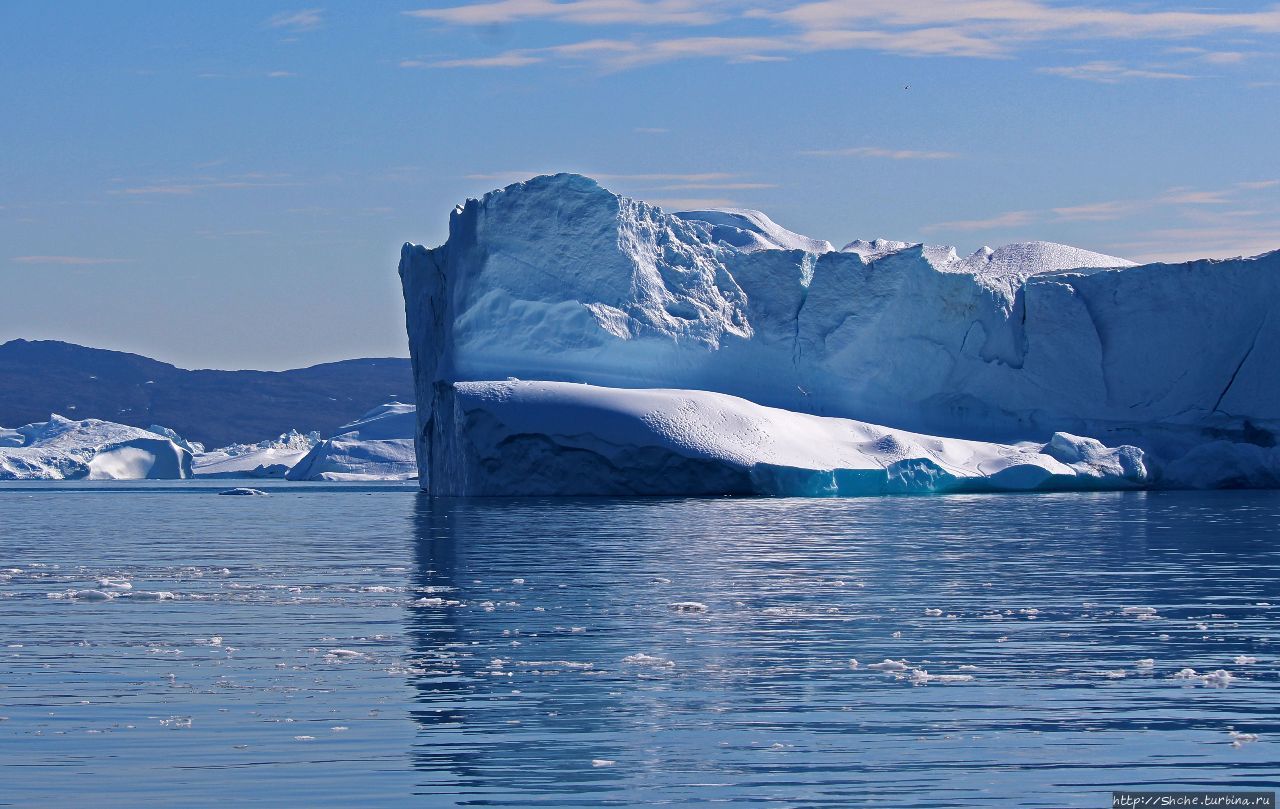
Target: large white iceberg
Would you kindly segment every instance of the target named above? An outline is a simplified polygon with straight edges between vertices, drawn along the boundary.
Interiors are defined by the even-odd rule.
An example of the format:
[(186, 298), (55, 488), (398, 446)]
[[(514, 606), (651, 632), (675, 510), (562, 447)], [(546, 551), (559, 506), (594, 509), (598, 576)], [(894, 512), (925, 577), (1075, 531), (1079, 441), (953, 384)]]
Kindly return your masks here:
[[(782, 410), (1006, 444), (1060, 432), (1143, 446), (1172, 468), (1193, 449), (1214, 440), (1230, 447), (1269, 445), (1280, 422), (1280, 320), (1269, 316), (1280, 296), (1280, 251), (1250, 259), (1145, 265), (1052, 243), (1030, 242), (959, 256), (954, 250), (880, 240), (852, 242), (844, 250), (789, 232), (754, 211), (711, 211), (670, 214), (643, 202), (617, 196), (585, 177), (558, 174), (519, 183), (454, 209), (447, 243), (433, 250), (406, 244), (400, 263), (419, 408), (419, 463), (423, 486), (432, 492), (467, 493), (489, 488), (474, 476), (462, 484), (445, 480), (444, 458), (465, 457), (475, 429), (451, 409), (474, 394), (454, 383), (518, 379), (582, 383), (604, 388), (712, 391)], [(532, 435), (550, 435), (552, 426), (525, 425)], [(713, 421), (699, 428), (714, 433), (723, 426)], [(632, 474), (624, 458), (616, 476)], [(523, 493), (516, 480), (503, 493)]]
[(357, 420), (338, 429), (337, 434), (314, 445), (284, 476), (291, 481), (323, 480), (336, 481), (408, 480), (418, 476), (413, 439), (416, 429), (415, 405), (392, 402), (373, 409)]
[(49, 421), (30, 424), (13, 430), (0, 429), (0, 480), (52, 480), (75, 479), (110, 480), (139, 479), (184, 479), (192, 476), (192, 453), (167, 435), (98, 419), (73, 420), (54, 414)]

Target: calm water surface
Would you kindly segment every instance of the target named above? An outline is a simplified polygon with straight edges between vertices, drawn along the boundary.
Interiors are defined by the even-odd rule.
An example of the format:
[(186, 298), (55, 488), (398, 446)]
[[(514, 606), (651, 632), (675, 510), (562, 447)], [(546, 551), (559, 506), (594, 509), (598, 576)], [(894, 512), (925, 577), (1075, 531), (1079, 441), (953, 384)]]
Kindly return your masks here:
[[(1280, 773), (1280, 493), (1137, 493), (824, 500), (429, 500), (409, 486), (275, 485), (269, 497), (218, 497), (206, 485), (18, 485), (0, 491), (0, 805), (542, 806), (686, 805), (1105, 807), (1113, 788), (1277, 788)], [(103, 579), (131, 584), (106, 602), (72, 597)], [(1173, 676), (1183, 668), (1230, 673), (1207, 680)], [(871, 669), (886, 658), (905, 662), (902, 672)]]

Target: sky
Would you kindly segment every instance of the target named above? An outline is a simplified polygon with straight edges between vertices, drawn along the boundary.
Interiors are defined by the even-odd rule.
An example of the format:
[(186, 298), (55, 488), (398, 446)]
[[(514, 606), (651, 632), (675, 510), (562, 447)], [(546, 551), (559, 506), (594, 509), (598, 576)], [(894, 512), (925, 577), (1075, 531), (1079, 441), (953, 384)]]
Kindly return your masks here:
[(1280, 247), (1280, 4), (1264, 2), (1091, 2), (1084, 0), (465, 0), (283, 4), (263, 2), (51, 2), (0, 4), (0, 339), (58, 339), (144, 354), (187, 367), (280, 369), (357, 356), (408, 356), (396, 267), (401, 243), (440, 244), (454, 204), (535, 174), (570, 170), (590, 175), (610, 189), (669, 208), (742, 207), (760, 209), (785, 227), (838, 244), (879, 237), (957, 246), (961, 252), (1032, 238), (1057, 241), (1145, 262), (1250, 255)]

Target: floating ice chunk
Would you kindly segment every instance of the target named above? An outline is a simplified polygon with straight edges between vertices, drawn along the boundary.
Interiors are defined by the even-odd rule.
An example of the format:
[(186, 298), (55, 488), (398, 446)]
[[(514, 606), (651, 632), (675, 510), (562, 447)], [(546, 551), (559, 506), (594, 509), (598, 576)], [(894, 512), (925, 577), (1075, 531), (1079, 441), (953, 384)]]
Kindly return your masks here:
[(114, 598), (117, 594), (94, 589), (87, 589), (78, 591), (72, 590), (67, 592), (67, 596), (73, 599), (84, 601), (108, 601)]
[(526, 579), (522, 578), (514, 578), (511, 580), (512, 584), (521, 585), (525, 584)]
[(1135, 661), (1135, 667), (1142, 669), (1150, 669), (1154, 667), (1156, 661), (1152, 658), (1145, 658)]
[(870, 664), (865, 667), (870, 670), (893, 672), (900, 672), (908, 670), (907, 662), (904, 660), (897, 661), (887, 658), (883, 662)]
[(122, 579), (103, 578), (98, 580), (98, 586), (104, 589), (123, 590), (128, 590), (132, 589), (132, 584), (126, 580)]
[(309, 735), (297, 735), (292, 738), (297, 741), (314, 741), (316, 737)]
[(1205, 685), (1211, 687), (1218, 687), (1225, 688), (1235, 679), (1234, 675), (1224, 669), (1219, 669), (1205, 674), (1202, 678)]
[(928, 608), (923, 611), (926, 616), (935, 617), (941, 616), (944, 612), (940, 609), (934, 608)]
[(1246, 744), (1259, 741), (1259, 735), (1255, 733), (1238, 732), (1230, 729), (1229, 734), (1232, 740), (1232, 746), (1238, 748)]
[[(463, 602), (456, 600), (450, 600), (439, 597), (425, 597), (409, 602), (415, 606), (437, 607), (446, 606), (460, 606)], [(481, 606), (487, 611), (494, 611), (494, 606), (493, 602), (484, 602)]]
[(348, 649), (336, 648), (328, 651), (325, 658), (342, 659), (351, 659), (365, 656), (357, 651)]
[(700, 613), (706, 613), (710, 608), (705, 604), (693, 601), (679, 602), (671, 604), (670, 607), (673, 611), (680, 613), (689, 613), (693, 614)]
[(191, 728), (193, 724), (193, 717), (186, 717), (172, 716), (166, 719), (160, 720), (160, 724), (173, 729), (184, 729)]
[(334, 726), (329, 729), (333, 732), (344, 732), (350, 729), (348, 726)]
[(1233, 662), (1238, 665), (1249, 665), (1256, 664), (1258, 661), (1256, 657), (1244, 655), (1235, 657)]
[(674, 661), (662, 657), (649, 655), (645, 653), (636, 653), (623, 658), (623, 663), (656, 667), (675, 667)]
[(596, 768), (609, 767), (614, 766), (617, 762), (614, 760), (597, 758), (591, 760), (591, 766)]
[(858, 660), (851, 658), (849, 661), (849, 667), (852, 669), (858, 669), (860, 664)]
[(904, 678), (916, 685), (925, 685), (931, 682), (946, 684), (973, 681), (973, 675), (934, 675), (925, 670), (921, 669), (915, 668)]
[(1131, 615), (1155, 614), (1158, 612), (1155, 608), (1147, 606), (1127, 606), (1120, 611), (1124, 614)]
[(1195, 669), (1187, 667), (1176, 672), (1172, 677), (1180, 680), (1197, 682), (1208, 687), (1223, 688), (1227, 687), (1236, 678), (1230, 672), (1220, 669), (1203, 674), (1197, 673)]
[(170, 591), (136, 591), (126, 594), (131, 600), (152, 601), (177, 600), (177, 595)]
[(374, 593), (388, 593), (397, 592), (399, 588), (382, 585), (374, 585), (372, 586), (366, 586), (361, 588), (361, 592)]
[(245, 487), (236, 487), (234, 488), (225, 490), (218, 492), (219, 495), (232, 496), (268, 496), (267, 492), (257, 489)]
[(1097, 673), (1101, 676), (1107, 679), (1123, 679), (1127, 677), (1127, 672), (1120, 669), (1114, 670), (1105, 670)]

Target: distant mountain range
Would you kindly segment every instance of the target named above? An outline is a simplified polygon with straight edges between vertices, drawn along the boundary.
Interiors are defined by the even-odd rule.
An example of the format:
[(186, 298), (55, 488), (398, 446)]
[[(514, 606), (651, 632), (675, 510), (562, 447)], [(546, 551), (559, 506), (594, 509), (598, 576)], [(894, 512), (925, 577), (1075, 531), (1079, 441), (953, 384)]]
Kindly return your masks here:
[(52, 412), (74, 419), (97, 418), (145, 428), (156, 424), (174, 429), (183, 437), (213, 447), (274, 437), (291, 428), (330, 435), (334, 429), (391, 400), (413, 403), (413, 387), (410, 360), (401, 358), (353, 359), (280, 372), (204, 370), (188, 370), (134, 354), (85, 347), (64, 342), (14, 340), (0, 345), (0, 426), (12, 427), (47, 420)]

